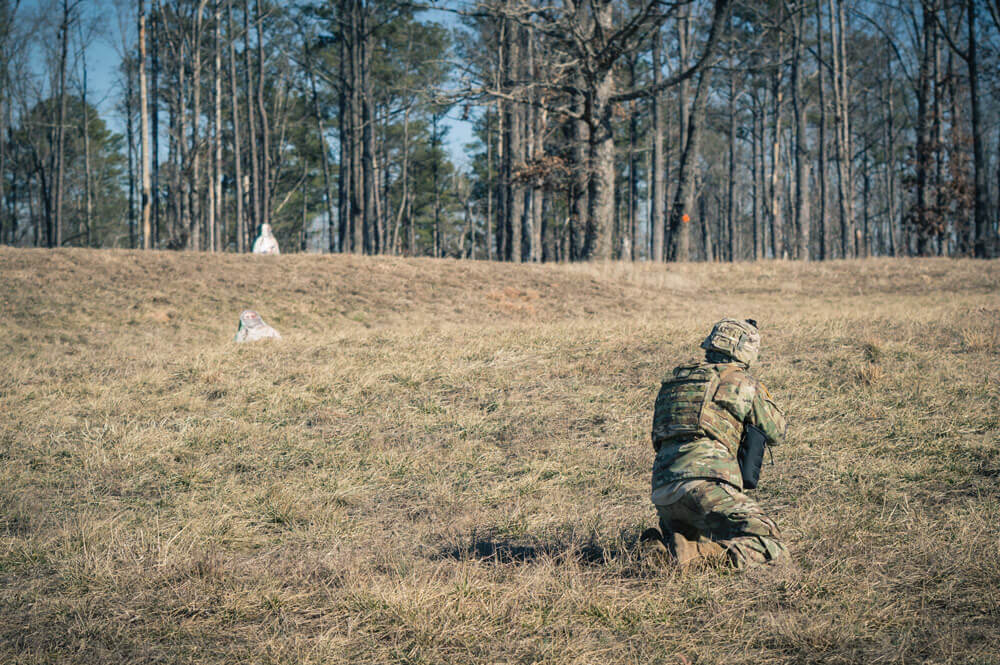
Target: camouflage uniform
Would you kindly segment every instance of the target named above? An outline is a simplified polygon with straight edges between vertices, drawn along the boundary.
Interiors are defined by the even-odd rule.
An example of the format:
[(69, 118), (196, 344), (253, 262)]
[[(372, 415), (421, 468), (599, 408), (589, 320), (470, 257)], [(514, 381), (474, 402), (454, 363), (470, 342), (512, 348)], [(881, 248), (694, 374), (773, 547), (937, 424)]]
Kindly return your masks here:
[(745, 425), (753, 425), (762, 430), (769, 445), (778, 443), (785, 433), (785, 418), (761, 383), (747, 373), (747, 366), (756, 359), (760, 339), (756, 327), (749, 322), (727, 319), (720, 322), (702, 345), (707, 350), (705, 362), (694, 361), (677, 367), (663, 383), (654, 408), (652, 440), (656, 454), (652, 475), (652, 500), (658, 511), (664, 536), (674, 533), (693, 541), (709, 539), (724, 547), (730, 564), (739, 567), (771, 561), (787, 555), (776, 524), (744, 492), (737, 454)]

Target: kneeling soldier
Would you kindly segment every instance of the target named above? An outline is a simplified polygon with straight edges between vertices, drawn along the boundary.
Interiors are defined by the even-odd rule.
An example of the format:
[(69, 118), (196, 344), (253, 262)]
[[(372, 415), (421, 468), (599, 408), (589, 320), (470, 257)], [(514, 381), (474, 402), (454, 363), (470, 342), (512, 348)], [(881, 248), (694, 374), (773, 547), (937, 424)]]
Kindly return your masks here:
[[(652, 475), (652, 500), (658, 512), (662, 532), (648, 528), (641, 539), (655, 550), (668, 551), (681, 567), (701, 559), (724, 561), (738, 568), (773, 561), (788, 556), (776, 525), (743, 490), (755, 488), (764, 443), (777, 444), (785, 433), (785, 418), (761, 383), (746, 371), (759, 355), (760, 337), (755, 320), (722, 319), (701, 345), (706, 351), (705, 361), (679, 365), (663, 383), (655, 403), (651, 442), (656, 452)], [(746, 433), (755, 443), (747, 460), (743, 459), (745, 452), (740, 449)]]

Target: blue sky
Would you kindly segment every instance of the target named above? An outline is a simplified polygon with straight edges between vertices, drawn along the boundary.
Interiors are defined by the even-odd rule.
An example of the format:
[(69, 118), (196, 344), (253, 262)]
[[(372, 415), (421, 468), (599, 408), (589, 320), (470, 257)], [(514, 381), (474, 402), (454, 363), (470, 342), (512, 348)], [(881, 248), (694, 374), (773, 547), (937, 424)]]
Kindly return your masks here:
[[(124, 117), (115, 109), (123, 93), (118, 68), (121, 61), (120, 51), (122, 42), (119, 11), (113, 0), (84, 0), (83, 5), (85, 20), (94, 24), (98, 35), (88, 41), (86, 50), (88, 69), (88, 95), (112, 130), (124, 133)], [(472, 122), (460, 120), (461, 109), (456, 107), (449, 115), (446, 122), (450, 129), (447, 138), (453, 162), (461, 168), (469, 163), (463, 147), (472, 140)], [(53, 4), (53, 0), (21, 0), (19, 16), (38, 15)], [(428, 19), (451, 25), (454, 15), (443, 12), (427, 12)], [(45, 65), (39, 53), (34, 53), (36, 70), (41, 72)], [(129, 15), (128, 27), (134, 36), (135, 17)], [(121, 6), (128, 6), (134, 13), (134, 0), (129, 0)]]

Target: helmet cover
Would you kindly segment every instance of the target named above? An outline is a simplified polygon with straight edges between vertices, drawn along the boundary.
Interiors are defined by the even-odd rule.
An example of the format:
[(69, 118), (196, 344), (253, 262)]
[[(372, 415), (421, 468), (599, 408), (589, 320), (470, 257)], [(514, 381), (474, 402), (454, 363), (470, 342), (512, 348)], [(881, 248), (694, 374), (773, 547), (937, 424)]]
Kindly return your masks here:
[(755, 322), (751, 319), (743, 320), (725, 318), (715, 324), (711, 332), (702, 343), (700, 347), (708, 351), (714, 351), (719, 352), (749, 366), (757, 359), (760, 347), (760, 335)]

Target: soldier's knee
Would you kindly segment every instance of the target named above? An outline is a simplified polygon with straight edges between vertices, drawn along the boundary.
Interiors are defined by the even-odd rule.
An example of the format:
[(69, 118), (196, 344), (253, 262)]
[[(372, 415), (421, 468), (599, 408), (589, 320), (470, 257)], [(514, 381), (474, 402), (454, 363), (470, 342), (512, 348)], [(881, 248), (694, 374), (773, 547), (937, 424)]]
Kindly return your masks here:
[(662, 532), (665, 536), (671, 533), (678, 533), (689, 540), (696, 541), (702, 536), (701, 532), (694, 526), (686, 522), (677, 520), (663, 520), (661, 517), (660, 526)]

